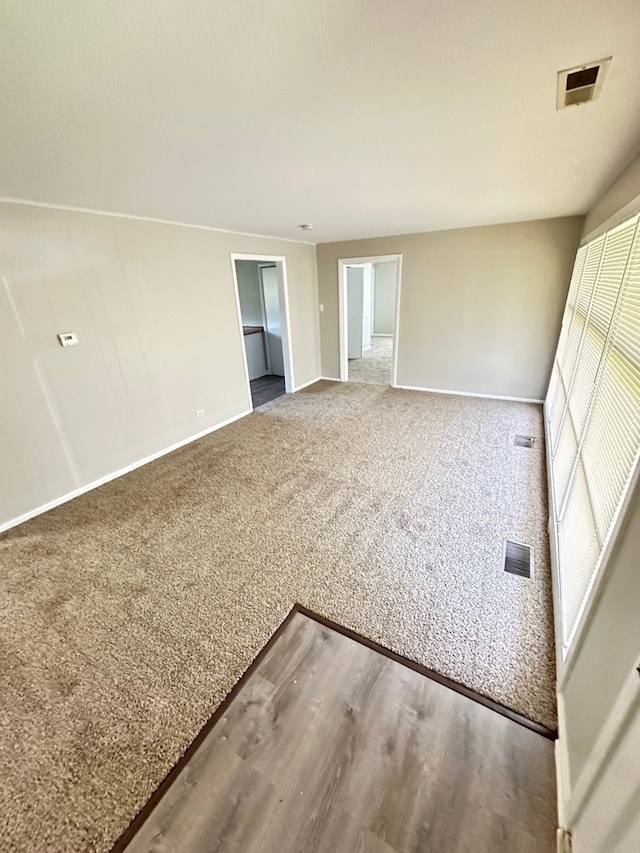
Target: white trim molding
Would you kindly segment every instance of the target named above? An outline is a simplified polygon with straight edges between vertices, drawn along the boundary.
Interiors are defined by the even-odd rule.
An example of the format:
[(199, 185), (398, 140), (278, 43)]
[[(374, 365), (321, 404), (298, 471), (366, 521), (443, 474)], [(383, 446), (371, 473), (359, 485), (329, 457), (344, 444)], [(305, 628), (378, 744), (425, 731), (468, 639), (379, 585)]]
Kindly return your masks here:
[(557, 697), (558, 737), (555, 742), (555, 761), (558, 819), (559, 826), (567, 827), (567, 806), (570, 794), (570, 777), (569, 758), (567, 750), (566, 717), (564, 705), (564, 697), (558, 692)]
[(293, 392), (297, 392), (316, 383), (322, 379), (322, 377), (316, 377), (295, 387)]
[(487, 394), (475, 392), (468, 392), (435, 388), (431, 388), (398, 384), (393, 383), (392, 387), (402, 390), (418, 391), (428, 393), (477, 398), (482, 399), (489, 399), (516, 402), (529, 403), (541, 405), (545, 402), (539, 399)]
[(244, 334), (239, 292), (239, 286), (237, 277), (236, 262), (236, 256), (231, 254), (231, 259), (232, 277), (234, 285), (234, 292), (237, 322), (240, 339), (245, 379), (247, 399), (247, 404), (251, 412), (253, 408), (248, 363), (244, 338)]
[(4, 532), (77, 497), (128, 473), (230, 424), (252, 413), (252, 409), (247, 409), (215, 425), (179, 441), (152, 454), (80, 487), (48, 502), (15, 518), (0, 524), (0, 533)]
[(19, 198), (0, 197), (0, 204), (12, 204), (79, 213), (111, 217), (176, 226), (241, 236), (315, 246), (316, 243), (297, 239), (239, 231), (211, 226), (164, 219), (132, 214), (66, 205)]
[(572, 853), (572, 841), (571, 834), (561, 827), (557, 829), (556, 842), (557, 853)]

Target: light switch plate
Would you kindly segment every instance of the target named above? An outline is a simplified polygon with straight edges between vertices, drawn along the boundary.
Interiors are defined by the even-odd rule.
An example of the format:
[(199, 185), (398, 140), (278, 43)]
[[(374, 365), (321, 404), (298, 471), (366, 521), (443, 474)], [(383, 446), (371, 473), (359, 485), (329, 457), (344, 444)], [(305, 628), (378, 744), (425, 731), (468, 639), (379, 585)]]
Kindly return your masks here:
[(61, 333), (57, 336), (59, 340), (61, 346), (66, 347), (78, 345), (79, 341), (76, 333), (71, 332), (69, 333)]

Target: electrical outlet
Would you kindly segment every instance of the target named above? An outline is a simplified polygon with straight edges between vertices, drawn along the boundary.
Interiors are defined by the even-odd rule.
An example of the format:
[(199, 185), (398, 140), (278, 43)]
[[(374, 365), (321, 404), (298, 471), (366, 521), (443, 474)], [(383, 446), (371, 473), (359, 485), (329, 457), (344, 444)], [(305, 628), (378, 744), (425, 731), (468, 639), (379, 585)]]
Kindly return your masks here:
[(320, 312), (324, 312), (324, 306), (321, 302), (319, 305), (319, 310)]
[(196, 417), (199, 418), (203, 417), (205, 414), (205, 410), (203, 409), (201, 409), (196, 411)]

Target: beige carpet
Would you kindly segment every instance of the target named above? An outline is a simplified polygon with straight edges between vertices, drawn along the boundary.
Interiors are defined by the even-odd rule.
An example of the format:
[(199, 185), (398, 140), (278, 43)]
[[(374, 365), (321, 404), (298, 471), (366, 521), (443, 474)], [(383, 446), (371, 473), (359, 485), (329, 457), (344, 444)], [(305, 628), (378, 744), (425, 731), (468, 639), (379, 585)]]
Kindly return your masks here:
[(390, 385), (392, 376), (392, 360), (393, 338), (384, 336), (372, 336), (372, 346), (365, 351), (362, 359), (353, 359), (348, 361), (348, 380), (352, 382), (360, 382), (370, 384)]
[[(0, 539), (0, 833), (3, 851), (106, 851), (281, 621), (296, 600), (549, 726), (555, 726), (554, 677), (541, 409), (533, 405), (432, 395), (373, 386), (324, 382), (263, 406), (257, 413), (5, 534)], [(531, 582), (503, 573), (500, 561), (504, 536), (532, 543), (538, 563)], [(539, 437), (534, 451), (513, 447), (515, 431)]]

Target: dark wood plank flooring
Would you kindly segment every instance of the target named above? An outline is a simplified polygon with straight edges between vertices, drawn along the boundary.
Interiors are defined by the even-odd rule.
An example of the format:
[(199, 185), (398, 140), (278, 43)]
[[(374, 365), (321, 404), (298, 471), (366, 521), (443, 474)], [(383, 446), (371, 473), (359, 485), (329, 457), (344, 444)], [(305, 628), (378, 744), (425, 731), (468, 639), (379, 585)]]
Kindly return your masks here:
[(299, 612), (295, 613), (156, 805), (127, 848), (128, 853), (350, 853), (552, 853), (556, 823), (553, 742)]
[(252, 401), (254, 409), (276, 398), (285, 394), (285, 382), (284, 377), (271, 375), (267, 375), (254, 380), (250, 381)]

